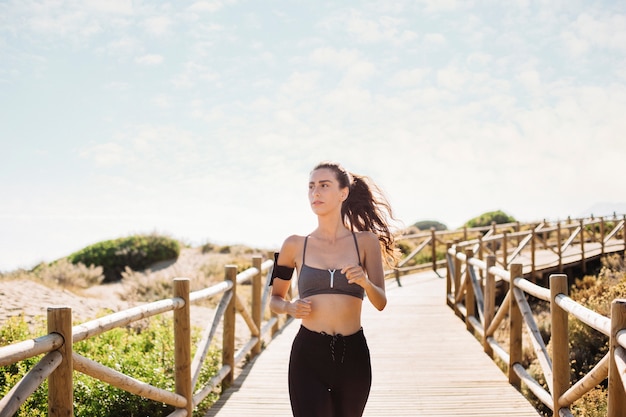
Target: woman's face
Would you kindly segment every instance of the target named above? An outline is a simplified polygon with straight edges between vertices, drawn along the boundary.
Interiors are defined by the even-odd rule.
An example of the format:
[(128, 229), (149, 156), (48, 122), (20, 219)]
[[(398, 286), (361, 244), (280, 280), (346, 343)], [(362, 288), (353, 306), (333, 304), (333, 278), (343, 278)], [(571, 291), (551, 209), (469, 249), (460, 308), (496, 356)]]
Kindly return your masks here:
[(308, 195), (312, 210), (317, 214), (323, 214), (333, 210), (340, 210), (342, 202), (345, 200), (348, 194), (348, 188), (341, 189), (335, 174), (331, 169), (325, 168), (320, 168), (311, 173), (309, 181), (309, 190)]

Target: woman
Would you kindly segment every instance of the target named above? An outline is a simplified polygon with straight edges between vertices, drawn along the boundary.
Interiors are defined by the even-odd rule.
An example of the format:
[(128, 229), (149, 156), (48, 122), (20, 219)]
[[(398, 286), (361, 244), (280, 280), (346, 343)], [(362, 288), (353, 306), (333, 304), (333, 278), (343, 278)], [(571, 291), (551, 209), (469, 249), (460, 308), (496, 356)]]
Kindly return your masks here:
[[(376, 186), (365, 177), (350, 174), (338, 164), (327, 162), (317, 165), (310, 174), (308, 195), (311, 208), (318, 218), (318, 227), (307, 236), (292, 235), (286, 239), (277, 255), (271, 282), (272, 294), (270, 305), (272, 311), (302, 319), (301, 327), (293, 342), (288, 374), (291, 407), (295, 417), (350, 417), (362, 415), (371, 387), (371, 368), (369, 351), (361, 325), (361, 312), (364, 295), (380, 311), (386, 304), (382, 250), (385, 254), (385, 261), (395, 258), (394, 241), (387, 221), (392, 218), (391, 208)], [(294, 269), (297, 269), (299, 298), (292, 301), (286, 299)]]

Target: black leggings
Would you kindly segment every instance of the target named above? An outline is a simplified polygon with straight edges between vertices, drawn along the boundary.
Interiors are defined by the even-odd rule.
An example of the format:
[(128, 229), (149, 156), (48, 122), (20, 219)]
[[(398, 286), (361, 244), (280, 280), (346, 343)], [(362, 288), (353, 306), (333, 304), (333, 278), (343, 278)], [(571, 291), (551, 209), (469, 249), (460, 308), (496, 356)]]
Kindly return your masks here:
[(362, 329), (353, 335), (345, 336), (313, 332), (302, 326), (293, 342), (289, 366), (289, 389), (292, 412), (295, 417), (361, 417), (370, 392), (372, 374), (369, 349)]

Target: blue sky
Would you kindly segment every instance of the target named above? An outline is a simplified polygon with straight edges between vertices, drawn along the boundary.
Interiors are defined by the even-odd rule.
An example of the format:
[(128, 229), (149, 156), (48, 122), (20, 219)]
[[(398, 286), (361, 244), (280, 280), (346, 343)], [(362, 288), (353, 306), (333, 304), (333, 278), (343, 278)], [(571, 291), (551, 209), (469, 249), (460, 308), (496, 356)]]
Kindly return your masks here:
[(94, 242), (139, 233), (162, 232), (190, 243), (242, 243), (274, 250), (289, 233), (305, 234), (316, 226), (306, 195), (309, 170), (320, 160), (339, 160), (349, 171), (370, 176), (385, 190), (400, 221), (407, 225), (423, 219), (436, 219), (453, 228), (482, 212), (501, 209), (522, 221), (575, 217), (585, 213), (626, 209), (622, 175), (626, 151), (626, 3), (614, 1), (494, 1), (417, 0), (353, 1), (242, 0), (149, 2), (112, 0), (1, 0), (0, 11), (0, 271), (57, 259)]

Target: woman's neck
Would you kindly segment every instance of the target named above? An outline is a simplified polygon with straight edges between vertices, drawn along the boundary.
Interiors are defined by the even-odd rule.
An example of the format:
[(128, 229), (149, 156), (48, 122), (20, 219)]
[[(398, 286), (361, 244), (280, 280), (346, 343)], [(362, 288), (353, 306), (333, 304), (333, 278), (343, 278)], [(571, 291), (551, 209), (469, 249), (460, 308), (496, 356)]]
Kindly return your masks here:
[(351, 234), (350, 230), (340, 221), (326, 221), (322, 218), (318, 218), (318, 226), (311, 234), (313, 237), (327, 241), (331, 243), (346, 236)]

